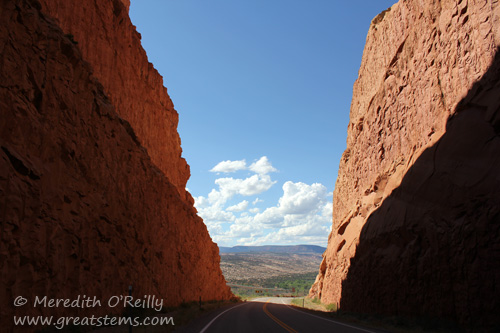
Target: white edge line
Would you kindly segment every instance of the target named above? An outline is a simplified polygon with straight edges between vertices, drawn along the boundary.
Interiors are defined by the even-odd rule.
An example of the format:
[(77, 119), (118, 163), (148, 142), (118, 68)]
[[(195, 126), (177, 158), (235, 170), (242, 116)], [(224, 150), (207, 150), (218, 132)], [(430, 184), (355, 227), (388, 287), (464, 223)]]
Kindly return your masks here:
[(244, 303), (239, 305), (231, 307), (232, 308), (227, 309), (218, 315), (209, 322), (200, 332), (201, 333), (205, 332), (214, 321), (222, 315), (227, 312), (240, 306), (247, 304), (248, 303)]
[(376, 332), (353, 326), (346, 324), (340, 322), (335, 320), (329, 319), (319, 316), (311, 314), (305, 311), (301, 311), (297, 309), (296, 310), (293, 306), (289, 305), (290, 308), (294, 310), (308, 315), (311, 316), (328, 321), (336, 323), (340, 325), (341, 325), (352, 328), (362, 331), (372, 333), (376, 333)]

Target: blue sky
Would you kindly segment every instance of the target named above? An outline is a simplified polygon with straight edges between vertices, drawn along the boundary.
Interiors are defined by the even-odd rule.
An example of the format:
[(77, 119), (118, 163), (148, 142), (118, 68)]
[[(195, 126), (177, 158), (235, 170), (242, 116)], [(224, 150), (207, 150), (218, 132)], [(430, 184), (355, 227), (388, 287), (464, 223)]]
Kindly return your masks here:
[(372, 18), (397, 1), (275, 0), (136, 0), (131, 3), (130, 16), (142, 36), (142, 44), (155, 68), (160, 72), (180, 118), (179, 128), (184, 156), (192, 170), (187, 187), (195, 199), (199, 215), (203, 217), (212, 238), (221, 246), (279, 244), (311, 244), (325, 246), (331, 226), (332, 196), (340, 158), (345, 146), (353, 84), (357, 76), (367, 32)]

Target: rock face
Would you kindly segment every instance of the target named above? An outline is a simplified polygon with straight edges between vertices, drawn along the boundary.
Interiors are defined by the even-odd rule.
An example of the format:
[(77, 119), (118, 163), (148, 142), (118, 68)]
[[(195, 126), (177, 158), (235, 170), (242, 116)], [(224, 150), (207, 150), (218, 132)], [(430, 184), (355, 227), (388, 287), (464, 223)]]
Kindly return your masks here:
[(129, 11), (130, 5), (130, 0), (122, 0), (123, 5), (126, 7), (127, 12)]
[(94, 74), (103, 86), (105, 92), (116, 107), (118, 114), (132, 125), (140, 142), (147, 150), (152, 160), (177, 188), (187, 201), (193, 203), (191, 196), (184, 190), (190, 174), (189, 167), (181, 155), (182, 151), (177, 130), (178, 115), (163, 83), (163, 79), (148, 60), (146, 53), (141, 45), (141, 37), (132, 24), (128, 15), (129, 0), (92, 0), (83, 2), (62, 0), (41, 0), (42, 11), (54, 17), (65, 33), (72, 35), (82, 53), (84, 59), (91, 64)]
[[(129, 123), (120, 115), (131, 113), (134, 109), (121, 110), (121, 105), (132, 100), (137, 92), (128, 91), (123, 82), (119, 82), (110, 99), (84, 55), (78, 48), (84, 44), (58, 26), (56, 21), (42, 11), (42, 5), (35, 0), (4, 1), (0, 7), (0, 169), (0, 310), (2, 329), (11, 329), (13, 314), (78, 315), (99, 315), (122, 310), (105, 306), (85, 309), (48, 308), (27, 306), (15, 308), (12, 304), (16, 296), (25, 296), (32, 305), (35, 296), (72, 299), (80, 295), (87, 295), (104, 301), (111, 296), (128, 294), (128, 286), (132, 285), (135, 296), (153, 295), (164, 300), (164, 305), (177, 305), (184, 301), (226, 299), (232, 296), (220, 271), (218, 247), (211, 241), (204, 223), (179, 187), (186, 176), (186, 167), (174, 171), (177, 165), (186, 165), (179, 157), (172, 163), (157, 164), (141, 144), (142, 140)], [(134, 88), (151, 98), (158, 93), (158, 103), (164, 103), (166, 107), (157, 109), (151, 103), (136, 112), (145, 120), (149, 111), (154, 110), (150, 120), (152, 128), (159, 116), (164, 117), (172, 130), (176, 121), (176, 115), (157, 74), (150, 65), (142, 80), (135, 82)], [(180, 153), (178, 135), (168, 132), (160, 143), (173, 155)], [(126, 58), (133, 53), (145, 54), (141, 50), (120, 55), (122, 63), (133, 63), (135, 58)], [(140, 48), (139, 43), (131, 44), (126, 43), (126, 48)], [(122, 76), (128, 70), (115, 64)], [(150, 141), (161, 132), (152, 130)], [(98, 48), (93, 51), (97, 54), (109, 52)], [(109, 19), (114, 20), (117, 16), (111, 11)]]
[(341, 309), (349, 311), (423, 317), (432, 317), (457, 322), (464, 327), (493, 324), (499, 309), (500, 292), (496, 286), (500, 277), (500, 176), (500, 122), (500, 92), (497, 50), (500, 43), (500, 5), (497, 1), (410, 0), (399, 2), (373, 19), (369, 30), (358, 78), (354, 85), (346, 150), (342, 157), (334, 193), (333, 226), (318, 277), (310, 292), (310, 296), (319, 297), (326, 303), (340, 303)]

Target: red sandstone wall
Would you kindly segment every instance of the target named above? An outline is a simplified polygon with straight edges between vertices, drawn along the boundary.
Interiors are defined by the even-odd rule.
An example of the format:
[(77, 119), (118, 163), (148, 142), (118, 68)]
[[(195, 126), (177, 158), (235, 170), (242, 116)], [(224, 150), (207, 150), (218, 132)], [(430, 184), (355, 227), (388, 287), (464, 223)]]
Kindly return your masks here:
[[(373, 20), (368, 34), (358, 78), (354, 85), (346, 149), (340, 162), (339, 171), (334, 193), (333, 227), (316, 282), (309, 293), (327, 303), (339, 303), (351, 311), (384, 312), (394, 314), (442, 315), (465, 322), (472, 318), (458, 302), (469, 301), (471, 296), (458, 296), (466, 287), (479, 283), (476, 264), (467, 263), (465, 278), (471, 280), (444, 296), (428, 285), (435, 283), (448, 287), (455, 286), (448, 273), (429, 273), (438, 270), (449, 271), (449, 269), (420, 258), (417, 252), (420, 245), (424, 254), (429, 248), (439, 248), (439, 254), (444, 256), (438, 263), (454, 262), (454, 269), (460, 270), (458, 262), (451, 259), (455, 255), (464, 257), (470, 246), (460, 248), (457, 242), (441, 243), (440, 236), (430, 239), (423, 229), (437, 229), (433, 218), (425, 223), (425, 217), (436, 216), (450, 207), (444, 206), (436, 211), (440, 197), (453, 198), (460, 207), (472, 193), (496, 199), (493, 189), (478, 192), (470, 188), (447, 186), (436, 187), (423, 177), (420, 191), (427, 187), (426, 194), (420, 197), (414, 193), (396, 199), (391, 197), (392, 203), (384, 205), (393, 192), (397, 189), (426, 149), (440, 143), (450, 124), (449, 119), (457, 113), (457, 104), (469, 93), (474, 83), (481, 79), (491, 65), (500, 42), (500, 7), (497, 2), (474, 0), (430, 0), (422, 1), (411, 0), (399, 2)], [(496, 146), (481, 147), (478, 143), (475, 156), (464, 147), (463, 157), (440, 170), (444, 173), (453, 173), (455, 167), (469, 158), (480, 160), (478, 168), (490, 163), (496, 154), (500, 154)], [(401, 270), (399, 277), (403, 280), (415, 273), (416, 285), (397, 290), (391, 287), (392, 279), (386, 279), (388, 273)], [(411, 300), (411, 293), (427, 295), (425, 300), (419, 299), (420, 305)], [(486, 173), (490, 186), (496, 186), (498, 180), (493, 173)], [(479, 223), (489, 228), (496, 223), (492, 212), (491, 218)], [(488, 241), (488, 237), (473, 241), (478, 247), (470, 253), (478, 253), (482, 241)], [(379, 222), (368, 228), (369, 217), (376, 214)], [(355, 260), (365, 263), (364, 270), (358, 264), (354, 273), (350, 270)], [(496, 105), (491, 99), (479, 102), (485, 108)], [(447, 223), (454, 226), (457, 217), (446, 216)], [(453, 196), (451, 191), (463, 191), (461, 199)], [(463, 234), (450, 227), (449, 232), (457, 237)], [(469, 228), (475, 228), (472, 218), (465, 224)], [(430, 195), (430, 188), (443, 193)], [(412, 219), (416, 216), (421, 217), (421, 225)], [(478, 134), (485, 131), (480, 125), (477, 130)], [(483, 149), (491, 151), (484, 155), (480, 153)], [(418, 273), (413, 270), (414, 265), (421, 269)], [(382, 207), (391, 211), (382, 214)], [(418, 242), (419, 246), (411, 247), (412, 242)], [(357, 253), (362, 245), (364, 254)], [(365, 255), (370, 251), (378, 255)], [(375, 278), (367, 285), (370, 276)], [(403, 208), (416, 204), (412, 209)], [(457, 178), (450, 182), (462, 182)], [(350, 288), (347, 296), (346, 283)], [(454, 296), (455, 301), (447, 302)]]
[(130, 6), (130, 0), (121, 0), (124, 6), (126, 7), (128, 13)]
[[(35, 0), (2, 1), (0, 12), (0, 187), (0, 313), (3, 330), (10, 331), (13, 314), (80, 315), (102, 315), (113, 311), (106, 307), (81, 310), (59, 308), (25, 307), (14, 308), (13, 299), (21, 295), (32, 301), (35, 295), (62, 298), (75, 298), (79, 295), (95, 296), (102, 301), (113, 295), (126, 295), (129, 284), (134, 286), (134, 296), (154, 295), (165, 300), (165, 305), (177, 305), (183, 301), (225, 299), (232, 295), (220, 271), (218, 247), (210, 239), (205, 225), (191, 204), (179, 195), (178, 190), (152, 160), (129, 124), (119, 116), (121, 104), (115, 105), (113, 100), (126, 101), (114, 90), (114, 100), (107, 97), (106, 90), (92, 73), (92, 67), (86, 62), (78, 44), (49, 17), (40, 11), (41, 5)], [(160, 95), (159, 100), (170, 103), (165, 90), (156, 85), (146, 94), (152, 99), (154, 91)], [(151, 74), (149, 83), (161, 84), (159, 77)], [(173, 109), (160, 109), (172, 115), (176, 115)], [(127, 94), (126, 99), (137, 106)]]
[[(90, 63), (96, 77), (104, 86), (104, 90), (116, 107), (120, 116), (130, 122), (143, 146), (147, 149), (152, 161), (162, 170), (183, 196), (186, 195), (185, 187), (190, 174), (189, 167), (182, 157), (181, 141), (177, 132), (178, 115), (163, 83), (163, 79), (148, 60), (146, 53), (141, 45), (141, 37), (128, 17), (128, 7), (131, 1), (111, 0), (69, 1), (65, 0), (42, 0), (42, 11), (55, 18), (65, 33), (72, 34), (86, 61)], [(192, 202), (191, 196), (187, 194), (188, 201)]]

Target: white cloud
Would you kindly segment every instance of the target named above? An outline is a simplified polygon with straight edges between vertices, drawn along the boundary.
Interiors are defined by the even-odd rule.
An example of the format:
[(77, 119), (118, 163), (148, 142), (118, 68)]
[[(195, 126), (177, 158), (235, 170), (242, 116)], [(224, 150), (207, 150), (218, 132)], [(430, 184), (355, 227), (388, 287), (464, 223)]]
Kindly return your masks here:
[(223, 230), (222, 223), (218, 222), (206, 222), (207, 228), (209, 230), (210, 234), (220, 234), (224, 232)]
[(252, 203), (253, 205), (257, 205), (255, 204), (265, 201), (258, 198), (256, 198)]
[(273, 172), (274, 172), (278, 171), (271, 164), (266, 156), (262, 156), (259, 160), (251, 164), (249, 168), (252, 171), (258, 174), (263, 175)]
[(278, 226), (282, 224), (283, 216), (281, 213), (280, 209), (277, 207), (271, 207), (266, 209), (265, 208), (264, 212), (257, 214), (254, 219), (256, 223), (260, 223), (264, 225), (271, 225)]
[(236, 218), (232, 212), (226, 211), (215, 205), (214, 206), (210, 206), (205, 208), (200, 208), (196, 207), (198, 211), (198, 214), (207, 222), (234, 222)]
[(247, 245), (278, 244), (326, 244), (332, 223), (332, 204), (329, 199), (326, 188), (320, 184), (310, 184), (287, 182), (283, 185), (283, 194), (276, 206), (268, 207), (261, 214), (255, 206), (234, 219), (230, 224), (229, 231), (213, 234), (214, 241), (224, 245), (237, 243)]
[[(229, 198), (227, 194), (225, 195), (221, 193), (221, 192), (214, 189), (212, 189), (210, 193), (208, 195), (207, 202), (211, 204), (211, 205), (215, 205), (221, 207), (224, 205), (224, 204)], [(207, 201), (202, 201), (205, 202)]]
[(322, 216), (331, 217), (332, 217), (333, 213), (333, 203), (334, 202), (330, 201), (323, 206), (322, 211)]
[(223, 161), (219, 163), (209, 171), (211, 172), (215, 172), (230, 173), (238, 171), (247, 169), (245, 160), (240, 160), (234, 161), (226, 160), (228, 161)]
[[(293, 226), (277, 228), (269, 228), (269, 232), (267, 234), (260, 237), (244, 237), (244, 233), (239, 240), (239, 244), (250, 245), (281, 244), (311, 244), (326, 245), (329, 234), (331, 230), (331, 209), (332, 205), (328, 203), (321, 208), (322, 215), (312, 214), (302, 216), (301, 223)], [(238, 223), (238, 219), (234, 222)], [(325, 213), (323, 215), (323, 209)]]
[(234, 212), (241, 212), (247, 209), (248, 207), (249, 202), (245, 200), (235, 205), (231, 206), (226, 209), (227, 211)]
[[(331, 230), (331, 210), (328, 216), (313, 214), (305, 215), (300, 219), (300, 223), (290, 226), (267, 224), (262, 223), (251, 215), (245, 215), (235, 219), (235, 221), (230, 223), (229, 230), (213, 232), (210, 230), (213, 240), (222, 246), (238, 244), (245, 245), (287, 244), (309, 244), (326, 245), (329, 234)], [(273, 207), (266, 212), (274, 219), (279, 220), (278, 216), (270, 213), (277, 208)]]
[(262, 224), (271, 225), (275, 227), (285, 227), (299, 224), (308, 219), (322, 209), (326, 201), (327, 193), (326, 187), (317, 183), (310, 185), (299, 182), (295, 183), (288, 181), (283, 185), (283, 195), (279, 200), (278, 206), (268, 208), (261, 213), (255, 216), (255, 220)]
[(254, 175), (245, 179), (236, 179), (231, 177), (223, 178), (216, 179), (215, 183), (219, 186), (219, 192), (225, 197), (230, 198), (236, 194), (239, 194), (245, 196), (251, 196), (259, 194), (264, 192), (268, 190), (276, 181), (271, 180), (270, 176), (266, 175)]
[(287, 181), (282, 185), (283, 192), (276, 205), (262, 209), (254, 206), (264, 201), (256, 197), (244, 200), (226, 207), (228, 201), (238, 196), (249, 197), (256, 196), (269, 190), (276, 182), (271, 179), (270, 173), (277, 171), (266, 157), (265, 155), (247, 167), (245, 160), (220, 162), (210, 171), (227, 173), (242, 170), (251, 170), (254, 174), (245, 178), (222, 177), (215, 180), (216, 187), (206, 196), (195, 197), (195, 205), (199, 214), (204, 220), (213, 240), (222, 246), (238, 244), (250, 245), (269, 244), (326, 244), (332, 223), (332, 211), (331, 194), (323, 184), (315, 183), (310, 185), (300, 182)]
[(262, 156), (261, 158), (247, 167), (245, 159), (233, 161), (229, 160), (219, 162), (219, 163), (210, 170), (210, 172), (223, 173), (232, 173), (237, 171), (246, 170), (250, 170), (257, 174), (261, 175), (265, 175), (272, 172), (276, 172), (278, 170), (273, 167), (271, 163), (266, 156)]
[(303, 214), (317, 210), (327, 195), (327, 188), (321, 184), (317, 183), (310, 185), (305, 184), (300, 182), (296, 183), (289, 181), (287, 181), (283, 186), (284, 195), (279, 200), (279, 205), (283, 214)]
[(208, 203), (208, 199), (202, 196), (197, 196), (199, 197), (194, 197), (195, 202), (194, 205), (197, 209), (199, 209), (207, 206), (209, 202)]

